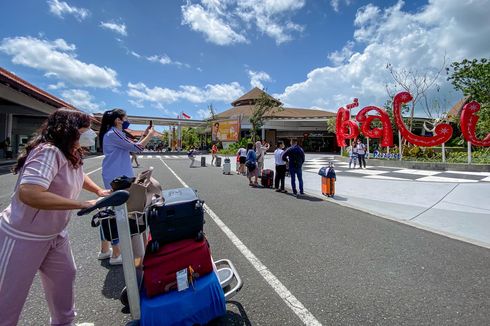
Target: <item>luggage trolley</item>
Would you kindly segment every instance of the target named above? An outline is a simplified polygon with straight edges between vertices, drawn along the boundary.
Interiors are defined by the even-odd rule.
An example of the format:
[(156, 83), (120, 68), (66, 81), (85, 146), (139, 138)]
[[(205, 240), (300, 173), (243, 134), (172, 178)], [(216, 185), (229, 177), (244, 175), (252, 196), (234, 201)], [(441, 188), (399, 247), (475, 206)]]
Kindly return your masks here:
[[(120, 244), (123, 263), (124, 278), (126, 286), (121, 295), (121, 302), (129, 307), (132, 318), (136, 321), (141, 319), (140, 292), (143, 276), (142, 264), (145, 250), (141, 233), (136, 234), (132, 238), (131, 234), (130, 225), (126, 203), (130, 197), (128, 191), (124, 190), (119, 190), (112, 193), (110, 196), (100, 199), (94, 206), (80, 210), (77, 214), (79, 216), (85, 215), (95, 210), (105, 209), (112, 206), (114, 210), (114, 215), (107, 218), (115, 218), (118, 236)], [(214, 262), (216, 268), (215, 270), (224, 293), (225, 300), (227, 301), (240, 291), (244, 284), (232, 262), (227, 259), (221, 259)]]

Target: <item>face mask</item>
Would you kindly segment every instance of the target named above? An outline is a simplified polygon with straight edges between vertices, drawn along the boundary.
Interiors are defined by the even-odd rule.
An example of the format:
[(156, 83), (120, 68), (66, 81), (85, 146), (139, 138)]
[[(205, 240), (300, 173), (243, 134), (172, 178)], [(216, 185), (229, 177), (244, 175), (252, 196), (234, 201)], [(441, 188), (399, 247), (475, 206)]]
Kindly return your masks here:
[(95, 145), (95, 139), (97, 135), (92, 129), (88, 129), (88, 130), (82, 133), (81, 133), (79, 141), (80, 146), (83, 147), (90, 147), (94, 145)]
[(126, 120), (127, 121), (123, 121), (122, 128), (123, 130), (128, 128), (130, 126), (130, 122)]

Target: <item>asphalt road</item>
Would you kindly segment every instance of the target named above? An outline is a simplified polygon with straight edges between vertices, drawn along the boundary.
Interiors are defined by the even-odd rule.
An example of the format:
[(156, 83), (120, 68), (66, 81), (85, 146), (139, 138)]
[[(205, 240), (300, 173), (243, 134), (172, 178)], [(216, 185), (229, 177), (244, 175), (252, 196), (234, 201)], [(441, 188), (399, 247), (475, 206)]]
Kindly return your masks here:
[[(440, 236), (312, 197), (301, 199), (269, 190), (250, 188), (244, 176), (224, 176), (218, 168), (188, 168), (188, 160), (166, 160), (167, 164), (191, 187), (197, 190), (207, 204), (244, 244), (321, 324), (332, 325), (487, 325), (490, 318), (490, 254), (489, 250)], [(95, 258), (99, 247), (98, 230), (90, 227), (89, 217), (74, 217), (70, 225), (71, 242), (78, 269), (76, 287), (77, 323), (88, 322), (97, 325), (123, 325), (130, 320), (129, 314), (121, 312), (118, 295), (123, 286), (122, 267), (111, 267)], [(208, 215), (205, 228), (215, 259), (228, 258), (234, 262), (246, 284), (227, 306), (228, 316), (215, 324), (240, 325), (299, 325), (304, 324)], [(37, 277), (23, 311), (21, 325), (43, 325), (48, 323), (49, 317), (39, 281)], [(183, 186), (159, 159), (139, 159), (143, 167), (155, 166), (154, 175), (166, 189)], [(3, 174), (0, 178), (0, 209), (6, 208), (16, 177)], [(90, 158), (85, 165), (85, 171), (90, 172), (100, 167), (101, 158)], [(102, 184), (99, 170), (91, 175), (97, 183)], [(91, 198), (85, 192), (82, 198)]]

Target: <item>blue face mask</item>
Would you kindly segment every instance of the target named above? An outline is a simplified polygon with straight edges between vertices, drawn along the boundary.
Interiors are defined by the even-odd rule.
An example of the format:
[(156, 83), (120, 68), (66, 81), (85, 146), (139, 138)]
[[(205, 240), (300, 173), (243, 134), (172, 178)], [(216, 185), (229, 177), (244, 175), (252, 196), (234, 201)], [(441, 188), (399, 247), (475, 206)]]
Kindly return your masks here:
[(130, 122), (126, 120), (127, 121), (123, 121), (122, 128), (123, 130), (127, 129), (130, 125)]

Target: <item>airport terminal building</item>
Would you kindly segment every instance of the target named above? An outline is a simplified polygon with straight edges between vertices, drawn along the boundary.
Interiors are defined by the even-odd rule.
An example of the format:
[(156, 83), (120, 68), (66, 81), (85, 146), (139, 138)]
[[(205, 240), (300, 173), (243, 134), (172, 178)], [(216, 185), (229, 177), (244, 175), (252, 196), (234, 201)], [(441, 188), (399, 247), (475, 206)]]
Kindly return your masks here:
[[(296, 138), (301, 146), (308, 152), (336, 152), (340, 149), (336, 146), (335, 134), (326, 131), (326, 121), (330, 118), (335, 118), (336, 113), (320, 110), (284, 107), (283, 110), (274, 109), (271, 114), (267, 114), (265, 123), (262, 129), (262, 138), (272, 145), (276, 144), (278, 140), (284, 141), (286, 145), (290, 144), (291, 139)], [(239, 119), (240, 131), (240, 137), (249, 137), (252, 126), (249, 120), (254, 108), (255, 103), (265, 92), (257, 88), (253, 89), (231, 103), (232, 107), (221, 113), (216, 115), (214, 121), (230, 120)], [(279, 106), (280, 102), (276, 100)], [(270, 97), (266, 92), (265, 94)]]

